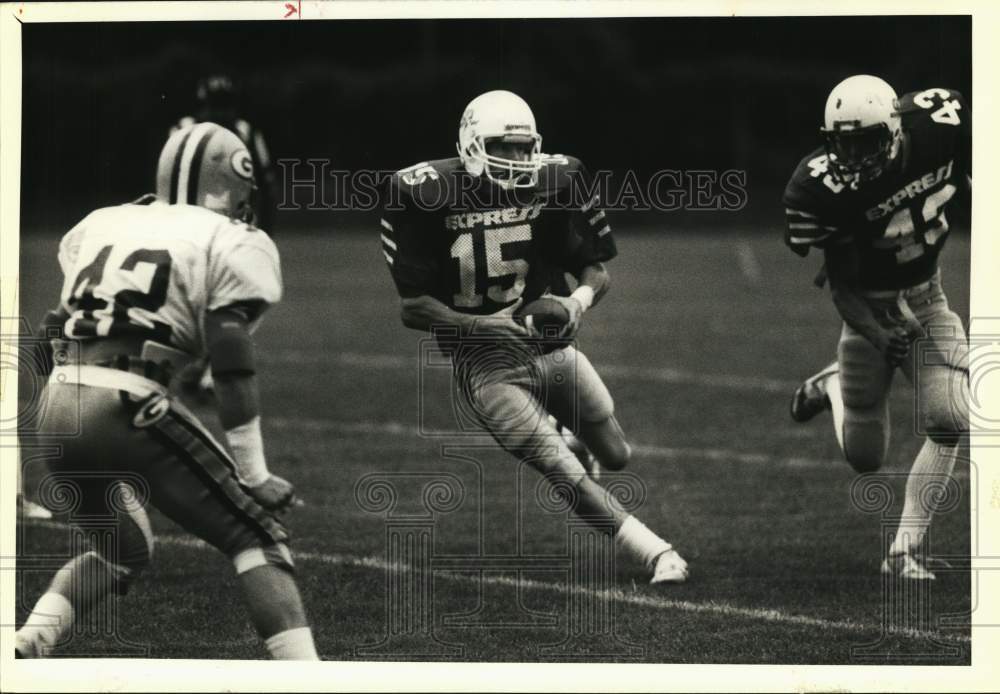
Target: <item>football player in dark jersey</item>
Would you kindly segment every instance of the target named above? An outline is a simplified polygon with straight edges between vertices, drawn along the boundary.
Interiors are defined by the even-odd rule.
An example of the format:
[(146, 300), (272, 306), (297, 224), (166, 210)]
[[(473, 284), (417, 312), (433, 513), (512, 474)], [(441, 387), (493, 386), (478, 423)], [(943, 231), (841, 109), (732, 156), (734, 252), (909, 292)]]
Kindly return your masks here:
[(857, 75), (843, 81), (828, 95), (822, 132), (826, 144), (801, 160), (785, 190), (786, 243), (804, 257), (812, 246), (822, 249), (825, 262), (819, 285), (828, 277), (833, 301), (844, 322), (836, 361), (805, 381), (792, 397), (791, 414), (796, 421), (806, 421), (828, 407), (832, 412), (836, 436), (848, 462), (859, 472), (872, 472), (882, 466), (889, 449), (888, 393), (897, 367), (916, 386), (916, 431), (927, 436), (908, 477), (902, 520), (882, 567), (883, 572), (911, 579), (934, 579), (925, 539), (935, 508), (955, 466), (958, 438), (968, 427), (968, 345), (962, 321), (950, 308), (941, 286), (938, 258), (950, 231), (946, 214), (950, 201), (970, 192), (971, 137), (970, 111), (959, 93), (937, 87), (899, 97), (890, 85), (875, 76)]
[[(532, 111), (520, 97), (507, 91), (490, 91), (471, 101), (460, 120), (458, 157), (421, 163), (398, 172), (389, 184), (381, 227), (382, 250), (401, 298), (402, 321), (409, 328), (432, 332), (452, 361), (463, 404), (506, 451), (537, 469), (576, 513), (613, 534), (620, 550), (644, 564), (652, 575), (651, 583), (682, 582), (688, 577), (686, 563), (671, 546), (625, 510), (594, 479), (560, 434), (551, 416), (570, 427), (604, 468), (619, 470), (627, 463), (631, 450), (614, 415), (613, 398), (587, 358), (571, 344), (583, 314), (607, 292), (609, 276), (604, 264), (617, 254), (611, 230), (594, 192), (586, 190), (589, 178), (581, 163), (572, 157), (543, 155)], [(547, 295), (564, 307), (570, 317), (558, 344), (539, 344), (530, 329), (516, 319), (515, 310)], [(564, 273), (576, 276), (578, 287), (571, 294)]]

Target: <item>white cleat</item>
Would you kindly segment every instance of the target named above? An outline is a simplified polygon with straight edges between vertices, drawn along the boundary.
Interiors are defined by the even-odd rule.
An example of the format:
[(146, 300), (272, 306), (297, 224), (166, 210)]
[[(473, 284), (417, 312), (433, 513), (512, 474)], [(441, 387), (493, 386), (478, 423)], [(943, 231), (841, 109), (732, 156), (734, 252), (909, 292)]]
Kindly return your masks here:
[(924, 558), (915, 556), (907, 552), (900, 554), (893, 554), (883, 561), (881, 569), (882, 574), (891, 575), (897, 578), (909, 580), (925, 580), (932, 581), (937, 578), (927, 565), (929, 563)]
[(18, 517), (26, 519), (47, 520), (52, 518), (52, 513), (47, 509), (39, 504), (19, 496), (17, 503)]
[(689, 574), (686, 561), (672, 548), (660, 554), (656, 561), (653, 577), (650, 580), (650, 584), (654, 585), (662, 583), (682, 583), (686, 581)]
[(36, 659), (48, 657), (49, 654), (35, 641), (24, 637), (20, 632), (15, 633), (15, 659)]

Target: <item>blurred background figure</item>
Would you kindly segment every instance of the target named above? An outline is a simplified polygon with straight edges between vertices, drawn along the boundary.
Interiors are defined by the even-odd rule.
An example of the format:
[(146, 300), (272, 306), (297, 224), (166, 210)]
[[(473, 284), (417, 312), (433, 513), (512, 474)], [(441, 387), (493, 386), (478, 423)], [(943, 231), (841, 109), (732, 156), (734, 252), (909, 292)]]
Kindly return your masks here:
[(237, 134), (250, 152), (256, 177), (257, 189), (253, 204), (255, 216), (255, 225), (267, 231), (270, 236), (274, 236), (275, 207), (277, 198), (276, 189), (277, 180), (267, 146), (261, 131), (245, 118), (245, 104), (241, 90), (231, 76), (223, 73), (214, 73), (199, 80), (196, 89), (196, 111), (194, 115), (182, 117), (170, 132), (198, 122), (214, 122)]

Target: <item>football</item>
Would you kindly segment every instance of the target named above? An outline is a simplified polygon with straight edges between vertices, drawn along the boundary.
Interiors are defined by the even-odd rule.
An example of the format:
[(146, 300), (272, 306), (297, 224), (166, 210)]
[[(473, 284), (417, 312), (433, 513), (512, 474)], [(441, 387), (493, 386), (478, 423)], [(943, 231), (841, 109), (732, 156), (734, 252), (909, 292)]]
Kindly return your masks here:
[(544, 339), (556, 339), (570, 320), (569, 312), (563, 305), (554, 299), (541, 297), (523, 306), (516, 312), (515, 317), (525, 326)]

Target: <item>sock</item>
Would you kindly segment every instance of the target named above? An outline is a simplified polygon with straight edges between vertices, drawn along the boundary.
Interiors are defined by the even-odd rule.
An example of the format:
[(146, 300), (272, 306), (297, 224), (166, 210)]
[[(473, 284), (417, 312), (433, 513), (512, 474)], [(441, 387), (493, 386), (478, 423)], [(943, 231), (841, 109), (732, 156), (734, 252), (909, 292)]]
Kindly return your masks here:
[(24, 625), (16, 632), (16, 647), (29, 657), (46, 657), (70, 628), (74, 619), (74, 608), (64, 595), (54, 592), (47, 592), (39, 599)]
[(839, 377), (839, 373), (830, 376), (826, 379), (825, 386), (826, 392), (830, 402), (836, 438), (842, 451), (844, 450), (844, 406)]
[(956, 461), (957, 445), (945, 445), (937, 443), (928, 438), (917, 455), (907, 479), (904, 505), (899, 527), (890, 550), (890, 554), (896, 554), (916, 551), (920, 549), (931, 523), (936, 507), (935, 499), (939, 496), (933, 488), (947, 483), (950, 478)]
[(319, 660), (314, 644), (311, 629), (307, 627), (301, 627), (280, 632), (266, 639), (266, 646), (274, 660)]
[(659, 555), (673, 547), (657, 535), (634, 516), (630, 515), (624, 521), (615, 535), (615, 542), (621, 551), (642, 563), (648, 568), (652, 570)]

